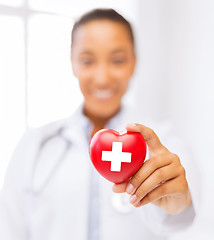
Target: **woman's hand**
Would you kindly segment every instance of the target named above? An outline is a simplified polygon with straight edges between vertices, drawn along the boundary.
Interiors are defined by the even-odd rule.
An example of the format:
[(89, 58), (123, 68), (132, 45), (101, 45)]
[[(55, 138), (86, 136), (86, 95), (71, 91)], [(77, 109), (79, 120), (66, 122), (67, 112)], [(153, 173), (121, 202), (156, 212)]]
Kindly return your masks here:
[(117, 193), (127, 192), (130, 196), (130, 201), (135, 207), (139, 207), (149, 203), (152, 203), (160, 207), (170, 214), (177, 214), (185, 210), (191, 203), (191, 196), (189, 190), (187, 181), (185, 175), (185, 170), (181, 164), (179, 157), (175, 154), (171, 153), (167, 148), (162, 145), (159, 139), (153, 130), (149, 128), (139, 124), (128, 124), (126, 128), (128, 132), (129, 131), (139, 132), (144, 138), (147, 143), (148, 148), (149, 152), (149, 158), (142, 166), (132, 177), (131, 179), (125, 182), (118, 184), (113, 184), (113, 191)]

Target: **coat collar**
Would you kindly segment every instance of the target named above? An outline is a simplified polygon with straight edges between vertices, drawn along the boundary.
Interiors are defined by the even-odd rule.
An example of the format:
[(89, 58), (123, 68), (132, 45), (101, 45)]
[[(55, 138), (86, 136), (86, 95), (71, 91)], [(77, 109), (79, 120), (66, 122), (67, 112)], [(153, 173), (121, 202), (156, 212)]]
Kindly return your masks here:
[[(71, 117), (66, 120), (65, 126), (63, 129), (62, 133), (63, 137), (64, 137), (72, 143), (73, 142), (87, 141), (89, 143), (90, 139), (90, 135), (92, 130), (92, 124), (88, 118), (84, 115), (83, 110), (83, 104), (81, 104)], [(128, 120), (128, 116), (133, 115), (129, 113), (129, 112), (131, 108), (126, 108), (128, 107), (123, 104), (122, 105), (120, 111), (108, 122), (105, 128), (113, 129), (117, 131), (124, 131)]]

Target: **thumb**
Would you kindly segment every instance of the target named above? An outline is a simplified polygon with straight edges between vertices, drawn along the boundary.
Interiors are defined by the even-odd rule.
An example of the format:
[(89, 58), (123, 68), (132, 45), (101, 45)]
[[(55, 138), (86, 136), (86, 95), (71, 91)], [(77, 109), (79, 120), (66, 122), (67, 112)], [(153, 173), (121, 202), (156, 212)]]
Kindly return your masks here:
[(164, 146), (161, 143), (158, 137), (154, 131), (152, 129), (140, 124), (135, 124), (131, 123), (126, 126), (127, 131), (135, 132), (139, 132), (144, 138), (148, 146), (149, 150), (150, 153), (154, 153), (163, 150)]

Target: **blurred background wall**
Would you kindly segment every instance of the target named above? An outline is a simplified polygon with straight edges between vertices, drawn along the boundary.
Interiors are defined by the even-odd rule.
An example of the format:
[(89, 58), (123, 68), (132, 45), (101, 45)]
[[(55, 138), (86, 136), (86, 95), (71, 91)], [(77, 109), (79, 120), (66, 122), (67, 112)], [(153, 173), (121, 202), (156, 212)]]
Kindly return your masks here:
[(200, 213), (193, 227), (185, 232), (172, 237), (172, 239), (204, 239), (209, 240), (214, 239), (213, 218), (214, 211), (213, 202), (214, 193), (213, 189), (214, 181), (214, 158), (213, 154), (214, 144), (213, 136), (214, 132), (213, 124), (214, 120), (214, 31), (214, 0), (128, 0), (90, 1), (54, 0), (0, 0), (0, 132), (0, 187), (2, 183), (5, 170), (15, 144), (27, 127), (37, 127), (54, 120), (68, 116), (74, 111), (82, 99), (77, 82), (71, 73), (70, 60), (70, 33), (73, 22), (81, 13), (95, 7), (113, 7), (127, 17), (133, 24), (136, 34), (138, 64), (131, 92), (127, 99), (138, 105), (144, 114), (148, 114), (158, 121), (167, 118), (171, 120), (182, 138), (186, 141), (191, 148), (201, 173), (199, 177), (202, 185)]
[(213, 201), (214, 193), (213, 189), (214, 183), (214, 159), (213, 155), (214, 143), (213, 137), (214, 131), (214, 20), (214, 1), (210, 0), (183, 0), (175, 1), (167, 0), (157, 1), (152, 0), (150, 1), (139, 1), (137, 29), (138, 34), (139, 60), (138, 70), (136, 76), (138, 83), (141, 87), (137, 89), (137, 102), (142, 104), (143, 108), (147, 114), (153, 116), (154, 119), (161, 120), (166, 117), (171, 120), (182, 138), (188, 143), (193, 153), (195, 163), (198, 164), (201, 173), (198, 177), (202, 186), (200, 194), (201, 200), (200, 215), (192, 228), (184, 234), (174, 236), (173, 239), (214, 239), (213, 219), (214, 211)]

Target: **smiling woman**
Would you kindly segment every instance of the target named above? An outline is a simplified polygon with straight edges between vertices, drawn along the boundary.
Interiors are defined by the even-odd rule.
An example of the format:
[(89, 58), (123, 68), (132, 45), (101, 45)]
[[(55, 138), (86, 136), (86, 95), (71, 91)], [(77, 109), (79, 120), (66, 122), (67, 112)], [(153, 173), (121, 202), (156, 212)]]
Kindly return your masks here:
[[(177, 142), (171, 147), (172, 140), (169, 135), (165, 135), (168, 123), (162, 131), (152, 125), (165, 145), (179, 156), (185, 168), (189, 186), (192, 187), (197, 182), (193, 199), (202, 199), (200, 207), (195, 200), (194, 207), (200, 211), (192, 227), (180, 235), (176, 230), (174, 239), (214, 240), (213, 221), (214, 204), (210, 200), (214, 198), (213, 185), (213, 129), (214, 115), (213, 111), (214, 93), (213, 43), (214, 39), (214, 1), (210, 0), (151, 1), (141, 0), (22, 0), (0, 0), (0, 108), (0, 177), (2, 184), (5, 170), (13, 148), (21, 133), (28, 127), (38, 127), (48, 122), (70, 115), (82, 99), (78, 84), (71, 72), (70, 57), (70, 31), (76, 17), (92, 7), (113, 7), (134, 23), (136, 41), (137, 67), (134, 77), (127, 90), (134, 86), (134, 94), (128, 94), (127, 100), (135, 103), (136, 111), (128, 111), (125, 117), (127, 121), (146, 123), (145, 118), (162, 120), (166, 118), (173, 121), (176, 130), (194, 154), (194, 164), (188, 164), (189, 160), (183, 148), (178, 151), (179, 146)], [(80, 113), (81, 118), (68, 124), (72, 128), (45, 128), (37, 135), (48, 137), (43, 141), (34, 136), (25, 138), (24, 145), (18, 145), (18, 153), (21, 148), (24, 153), (19, 157), (14, 157), (7, 175), (4, 191), (11, 194), (5, 201), (0, 214), (3, 224), (0, 220), (0, 234), (4, 234), (6, 222), (11, 223), (11, 227), (8, 231), (13, 239), (27, 239), (26, 231), (41, 240), (45, 234), (37, 229), (52, 228), (49, 239), (80, 239), (85, 233), (86, 225), (93, 225), (95, 221), (89, 221), (83, 214), (88, 208), (89, 190), (93, 197), (91, 215), (100, 210), (97, 215), (101, 217), (97, 229), (109, 239), (122, 239), (121, 234), (125, 235), (123, 239), (141, 239), (143, 234), (149, 234), (148, 239), (152, 239), (153, 231), (162, 229), (166, 233), (169, 229), (167, 224), (157, 224), (167, 216), (166, 223), (175, 218), (165, 214), (150, 204), (140, 208), (141, 214), (136, 215), (126, 194), (113, 194), (109, 185), (98, 178), (98, 184), (92, 179), (94, 188), (89, 187), (90, 179), (84, 176), (89, 176), (88, 161), (82, 161), (81, 153), (87, 152), (86, 139), (90, 138), (92, 123)], [(33, 159), (27, 154), (41, 141), (42, 147), (35, 174), (27, 176), (22, 171), (30, 173), (35, 165), (28, 166), (32, 161), (21, 162), (20, 159)], [(124, 112), (122, 107), (116, 117), (111, 119), (105, 127), (121, 130), (125, 128)], [(98, 102), (111, 97), (113, 91), (101, 89), (95, 92)], [(70, 145), (72, 139), (72, 149), (69, 148), (69, 157), (60, 162), (62, 155), (60, 151)], [(59, 224), (63, 233), (67, 233), (65, 225), (74, 231), (71, 237), (67, 234), (58, 236)], [(38, 194), (36, 186), (46, 178), (46, 188)], [(140, 218), (130, 219), (135, 226), (130, 227), (129, 218), (132, 214)], [(83, 64), (94, 64), (90, 55)], [(136, 112), (142, 113), (142, 121), (136, 119)], [(196, 176), (195, 167), (198, 163), (200, 171)], [(154, 224), (149, 221), (153, 218), (161, 220)], [(190, 218), (184, 216), (183, 227)], [(16, 193), (12, 194), (9, 190), (8, 184)], [(123, 230), (132, 229), (132, 235)], [(99, 195), (92, 189), (100, 189)], [(57, 214), (52, 213), (52, 209), (57, 209)], [(99, 119), (100, 127), (105, 124)], [(61, 208), (56, 200), (61, 200)], [(77, 156), (71, 149), (78, 151)], [(13, 179), (13, 185), (7, 179)], [(97, 202), (103, 202), (99, 208)], [(35, 224), (41, 222), (41, 228)], [(144, 224), (153, 229), (144, 228)], [(60, 146), (64, 139), (66, 144)], [(118, 223), (124, 224), (121, 229)], [(122, 184), (121, 191), (126, 188)], [(182, 224), (174, 228), (182, 228)], [(8, 235), (2, 239), (10, 239)], [(23, 187), (22, 183), (30, 184)], [(120, 57), (115, 62), (121, 62)], [(80, 235), (75, 236), (75, 230)], [(52, 189), (57, 190), (53, 195)], [(105, 220), (108, 216), (110, 223)], [(18, 163), (15, 167), (12, 163)], [(56, 222), (56, 228), (52, 227)], [(136, 226), (141, 230), (140, 234)], [(146, 124), (150, 126), (150, 121)], [(195, 179), (190, 177), (195, 175)]]
[[(80, 88), (84, 96), (84, 110), (86, 115), (92, 120), (97, 117), (105, 119), (106, 123), (120, 109), (121, 99), (127, 89), (130, 79), (133, 74), (135, 66), (135, 60), (134, 45), (126, 26), (119, 22), (105, 20), (98, 20), (100, 21), (93, 20), (81, 25), (73, 32), (72, 55), (73, 72), (79, 81)], [(100, 126), (102, 129), (104, 126)]]
[[(131, 26), (119, 13), (111, 9), (96, 9), (86, 13), (82, 18), (89, 17), (85, 22), (74, 26), (71, 57), (74, 74), (77, 78), (85, 101), (71, 117), (45, 126), (37, 129), (27, 131), (14, 153), (0, 197), (0, 238), (14, 240), (28, 239), (29, 235), (36, 239), (46, 240), (71, 239), (85, 240), (110, 239), (114, 240), (145, 239), (155, 240), (166, 239), (162, 234), (166, 235), (176, 230), (184, 229), (192, 224), (196, 212), (193, 204), (195, 200), (192, 196), (188, 182), (189, 174), (185, 172), (183, 165), (191, 165), (191, 159), (176, 137), (172, 137), (173, 133), (160, 122), (157, 124), (161, 138), (165, 140), (163, 145), (153, 130), (140, 124), (126, 124), (130, 122), (146, 123), (138, 108), (130, 107), (122, 101), (135, 69), (135, 55), (133, 38), (130, 30)], [(137, 132), (143, 136), (147, 144), (149, 152), (149, 157), (146, 161), (131, 178), (119, 184), (115, 184), (112, 191), (112, 184), (97, 176), (91, 167), (88, 152), (89, 141), (96, 131), (102, 128), (106, 128), (118, 130), (125, 129), (132, 132)], [(115, 194), (120, 194), (121, 205), (125, 191), (130, 214), (125, 215), (114, 208), (119, 204), (111, 204)], [(122, 152), (121, 143), (117, 144)]]
[(129, 15), (135, 15), (135, 1), (125, 0), (113, 1), (79, 0), (78, 2), (71, 0), (0, 0), (0, 29), (1, 33), (0, 42), (0, 101), (0, 141), (1, 145), (0, 150), (0, 189), (3, 182), (6, 167), (13, 150), (21, 134), (29, 127), (38, 127), (55, 120), (64, 118), (74, 112), (82, 100), (82, 95), (79, 89), (78, 84), (73, 75), (71, 70), (70, 57), (70, 33), (75, 17), (84, 11), (94, 6), (114, 6), (121, 9)]

